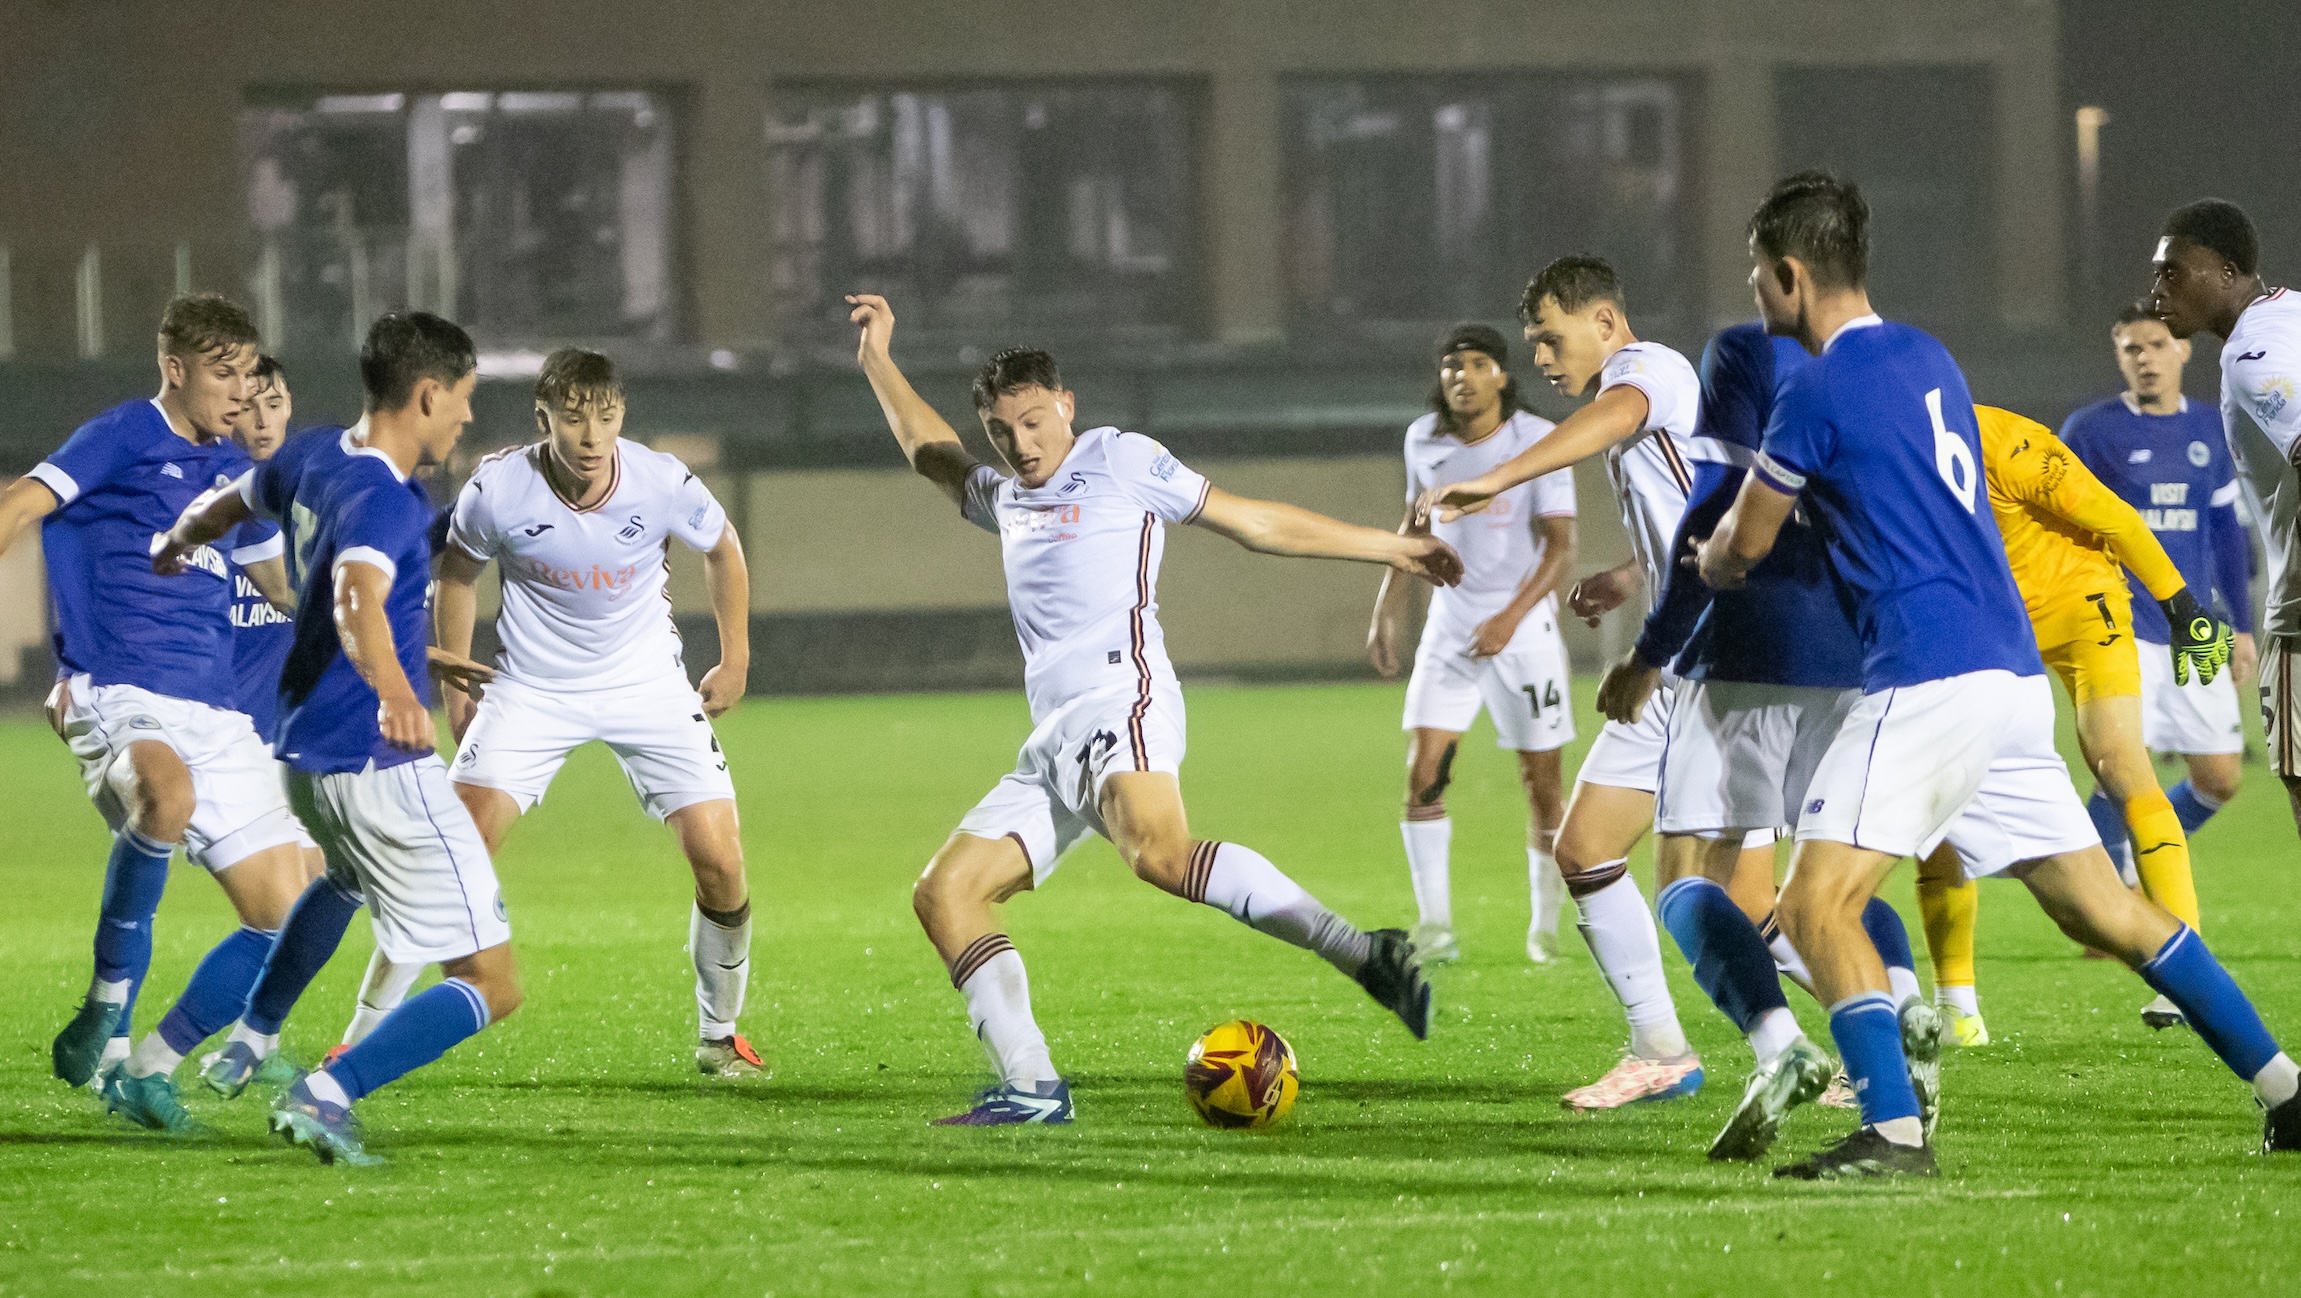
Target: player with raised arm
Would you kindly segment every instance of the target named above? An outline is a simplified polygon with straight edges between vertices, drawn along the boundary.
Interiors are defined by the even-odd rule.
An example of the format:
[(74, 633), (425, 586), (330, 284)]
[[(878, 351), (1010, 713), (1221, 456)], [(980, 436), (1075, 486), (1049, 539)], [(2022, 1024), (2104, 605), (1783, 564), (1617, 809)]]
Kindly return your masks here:
[[(2186, 839), (2176, 813), (2157, 783), (2142, 735), (2142, 654), (2133, 632), (2138, 614), (2124, 575), (2129, 570), (2159, 606), (2159, 624), (2178, 627), (2166, 658), (2168, 673), (2187, 681), (2193, 662), (2204, 680), (2227, 661), (2230, 633), (2205, 613), (2141, 514), (2106, 487), (2046, 427), (2004, 410), (1983, 406), (1975, 409), (1987, 495), (2042, 659), (2061, 680), (2074, 706), (2078, 744), (2097, 785), (2119, 809), (2101, 838), (2134, 843), (2140, 881), (2150, 898), (2193, 929), (2201, 928)], [(1918, 893), (1940, 998), (1960, 1045), (1987, 1044), (1987, 1031), (1979, 1016), (1973, 953), (1978, 891), (1946, 844), (1920, 864)], [(2161, 994), (2141, 1011), (2150, 1027), (2181, 1023), (2179, 1010)]]
[(435, 315), (414, 312), (384, 316), (371, 327), (360, 356), (366, 414), (354, 427), (310, 429), (224, 492), (212, 493), (175, 522), (151, 562), (163, 572), (250, 516), (288, 519), (302, 583), (293, 645), (282, 679), (276, 751), (291, 767), (290, 796), (327, 856), (329, 873), (306, 889), (246, 1005), (242, 1024), (275, 1043), (281, 1021), (337, 944), (361, 901), (371, 906), (376, 943), (395, 964), (441, 964), (446, 979), (392, 1011), (362, 1043), (288, 1087), (272, 1109), (272, 1129), (327, 1161), (368, 1162), (352, 1107), (360, 1099), (513, 1013), (521, 998), (505, 909), (486, 847), (434, 750), (429, 695), (430, 501), (413, 473), (419, 462), (444, 459), (470, 420), (477, 361), (467, 333)]
[[(158, 331), (159, 396), (118, 406), (83, 425), (63, 446), (0, 495), (0, 551), (40, 520), (61, 676), (50, 699), (50, 717), (78, 760), (87, 791), (114, 834), (95, 941), (95, 975), (81, 1008), (52, 1046), (55, 1074), (76, 1087), (99, 1077), (107, 1108), (147, 1127), (183, 1134), (198, 1128), (178, 1101), (171, 1075), (183, 1056), (232, 1021), (304, 879), (298, 830), (273, 761), (233, 698), (230, 568), (212, 547), (191, 553), (186, 576), (163, 579), (148, 565), (152, 544), (188, 502), (249, 463), (229, 432), (246, 400), (259, 337), (246, 312), (220, 296), (199, 293), (169, 302)], [(205, 956), (159, 1027), (120, 1059), (136, 991), (151, 963), (152, 923), (177, 843), (224, 888), (241, 925)], [(260, 575), (280, 589), (273, 562)]]
[[(1569, 256), (1543, 267), (1523, 292), (1520, 315), (1538, 366), (1556, 390), (1570, 397), (1595, 395), (1534, 445), (1478, 475), (1424, 489), (1416, 513), (1441, 527), (1483, 510), (1502, 493), (1602, 452), (1634, 554), (1627, 563), (1579, 581), (1568, 596), (1571, 610), (1593, 624), (1644, 585), (1657, 590), (1692, 482), (1685, 451), (1698, 419), (1699, 383), (1693, 369), (1677, 351), (1635, 338), (1628, 319), (1623, 288), (1610, 265), (1595, 256)], [(1693, 1094), (1703, 1082), (1701, 1065), (1685, 1037), (1665, 980), (1655, 919), (1627, 871), (1628, 854), (1652, 824), (1670, 699), (1666, 688), (1636, 721), (1607, 721), (1583, 759), (1557, 842), (1556, 859), (1595, 961), (1625, 1008), (1631, 1029), (1628, 1050), (1606, 1075), (1563, 1096), (1566, 1107), (1589, 1111)], [(1771, 876), (1771, 827), (1750, 836), (1751, 854)]]
[(2301, 825), (2301, 672), (2301, 490), (2301, 294), (2266, 287), (2260, 276), (2258, 235), (2246, 213), (2227, 201), (2206, 198), (2171, 213), (2157, 246), (2150, 306), (2177, 340), (2203, 331), (2221, 338), (2220, 414), (2242, 495), (2267, 557), (2268, 589), (2261, 629), (2258, 680), (2270, 766), (2285, 786), (2297, 825)]
[(2121, 885), (2054, 746), (2053, 700), (1995, 522), (1983, 512), (1982, 448), (1964, 378), (1942, 345), (1916, 329), (1880, 320), (1866, 298), (1867, 208), (1855, 186), (1823, 173), (1802, 173), (1777, 184), (1750, 222), (1757, 300), (1770, 331), (1796, 339), (1812, 358), (1780, 390), (1759, 452), (1730, 509), (1696, 551), (1700, 574), (1715, 589), (1737, 589), (1772, 549), (1795, 508), (1807, 510), (1850, 597), (1864, 652), (1863, 690), (1811, 780), (1778, 910), (1782, 927), (1809, 967), (1860, 1102), (1863, 1125), (1845, 1139), (1775, 1173), (1804, 1179), (1936, 1173), (1926, 1114), (1911, 1083), (1896, 1008), (1860, 915), (1897, 860), (1951, 842), (1971, 876), (2002, 872), (2021, 879), (2067, 935), (2119, 957), (2177, 1004), (2217, 1055), (2252, 1086), (2266, 1114), (2265, 1148), (2301, 1149), (2301, 1074), (2193, 930)]
[[(1460, 739), (1483, 708), (1493, 718), (1499, 746), (1515, 751), (1530, 810), (1527, 843), (1531, 912), (1526, 953), (1535, 964), (1552, 960), (1565, 889), (1552, 852), (1564, 811), (1561, 749), (1574, 738), (1568, 659), (1558, 624), (1556, 589), (1573, 567), (1576, 506), (1572, 473), (1564, 469), (1505, 492), (1479, 516), (1434, 526), (1415, 517), (1414, 504), (1426, 487), (1500, 463), (1546, 435), (1553, 425), (1521, 408), (1504, 337), (1489, 326), (1462, 323), (1439, 338), (1433, 412), (1417, 420), (1406, 433), (1407, 513), (1400, 533), (1432, 532), (1464, 556), (1463, 584), (1436, 590), (1412, 663), (1403, 721), (1409, 736), (1407, 796), (1401, 830), (1420, 919), (1411, 936), (1424, 963), (1457, 959), (1449, 883), (1452, 825), (1443, 800)], [(1384, 573), (1369, 637), (1370, 660), (1385, 679), (1397, 676), (1411, 586), (1393, 569)]]
[(859, 334), (858, 358), (905, 457), (977, 526), (999, 534), (1034, 726), (1012, 772), (963, 818), (913, 888), (914, 911), (945, 963), (1000, 1080), (947, 1125), (999, 1125), (1071, 1121), (1072, 1097), (1032, 1016), (1023, 960), (997, 924), (995, 906), (1047, 880), (1068, 848), (1091, 830), (1106, 837), (1137, 876), (1168, 893), (1221, 910), (1258, 930), (1318, 954), (1353, 979), (1421, 1039), (1429, 1030), (1430, 990), (1404, 931), (1359, 929), (1325, 907), (1260, 854), (1237, 844), (1196, 838), (1188, 823), (1177, 779), (1186, 741), (1183, 696), (1163, 646), (1155, 596), (1166, 524), (1200, 525), (1258, 552), (1383, 563), (1449, 586), (1461, 579), (1461, 560), (1440, 540), (1349, 525), (1294, 506), (1237, 497), (1214, 487), (1150, 438), (1105, 426), (1074, 434), (1075, 399), (1044, 351), (1004, 350), (983, 367), (972, 392), (984, 429), (1013, 476), (975, 461), (940, 415), (912, 389), (889, 354), (894, 317), (883, 297), (849, 296)]

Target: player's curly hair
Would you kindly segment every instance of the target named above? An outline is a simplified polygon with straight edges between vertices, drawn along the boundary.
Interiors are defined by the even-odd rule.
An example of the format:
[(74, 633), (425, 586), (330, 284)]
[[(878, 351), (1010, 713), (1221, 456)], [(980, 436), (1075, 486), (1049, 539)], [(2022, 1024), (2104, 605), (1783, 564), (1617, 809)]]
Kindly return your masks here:
[(539, 371), (535, 386), (535, 400), (541, 407), (555, 411), (570, 405), (590, 405), (597, 409), (623, 402), (623, 391), (619, 376), (611, 359), (598, 351), (577, 347), (563, 347), (550, 354)]
[(159, 329), (159, 341), (167, 354), (182, 357), (208, 356), (245, 346), (261, 348), (261, 335), (249, 312), (229, 299), (212, 291), (176, 296), (165, 306)]
[(1011, 348), (998, 352), (982, 367), (972, 386), (973, 403), (978, 412), (990, 410), (1000, 396), (1011, 394), (1028, 387), (1040, 387), (1051, 393), (1064, 391), (1058, 365), (1052, 355), (1042, 350), (1026, 348)]
[(1552, 298), (1566, 313), (1578, 312), (1597, 301), (1609, 301), (1626, 310), (1626, 295), (1618, 274), (1606, 259), (1590, 254), (1575, 254), (1556, 259), (1545, 266), (1527, 283), (1517, 314), (1523, 323), (1532, 324), (1543, 297)]
[(2251, 276), (2257, 272), (2259, 252), (2257, 231), (2247, 214), (2235, 204), (2219, 198), (2207, 198), (2182, 206), (2167, 217), (2162, 233), (2168, 238), (2197, 245), (2225, 259), (2242, 275)]
[(1855, 289), (1865, 285), (1869, 244), (1867, 203), (1854, 183), (1826, 171), (1812, 170), (1795, 174), (1776, 183), (1749, 222), (1748, 231), (1758, 252), (1771, 262), (1794, 257), (1806, 266), (1817, 286), (1826, 289)]

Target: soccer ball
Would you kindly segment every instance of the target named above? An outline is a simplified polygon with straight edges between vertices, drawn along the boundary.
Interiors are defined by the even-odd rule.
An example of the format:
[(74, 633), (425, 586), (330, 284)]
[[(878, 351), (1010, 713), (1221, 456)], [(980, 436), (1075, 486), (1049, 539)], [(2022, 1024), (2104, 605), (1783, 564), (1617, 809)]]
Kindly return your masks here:
[(1186, 1093), (1195, 1112), (1211, 1126), (1229, 1129), (1266, 1127), (1281, 1121), (1293, 1107), (1299, 1082), (1295, 1055), (1290, 1045), (1271, 1028), (1253, 1021), (1236, 1020), (1213, 1027), (1192, 1044), (1185, 1069)]

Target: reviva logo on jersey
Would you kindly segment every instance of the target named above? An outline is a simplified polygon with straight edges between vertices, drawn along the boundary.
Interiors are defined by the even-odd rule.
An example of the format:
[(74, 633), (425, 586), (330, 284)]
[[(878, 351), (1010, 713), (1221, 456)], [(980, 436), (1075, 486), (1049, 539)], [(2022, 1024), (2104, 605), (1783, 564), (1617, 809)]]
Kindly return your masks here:
[(541, 561), (526, 565), (526, 577), (538, 583), (570, 591), (605, 591), (620, 592), (629, 588), (636, 579), (638, 565), (628, 565), (612, 570), (596, 565), (585, 568), (558, 569)]

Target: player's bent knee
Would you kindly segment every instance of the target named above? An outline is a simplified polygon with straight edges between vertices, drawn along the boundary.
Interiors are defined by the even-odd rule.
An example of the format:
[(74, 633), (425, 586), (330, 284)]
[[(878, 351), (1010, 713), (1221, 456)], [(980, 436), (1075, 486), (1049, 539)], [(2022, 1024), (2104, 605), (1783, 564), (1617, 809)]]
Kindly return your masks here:
[(933, 931), (940, 919), (955, 909), (1003, 902), (1030, 886), (1032, 878), (1030, 862), (1020, 846), (1010, 839), (988, 840), (957, 833), (935, 855), (912, 887), (913, 908), (923, 925)]

